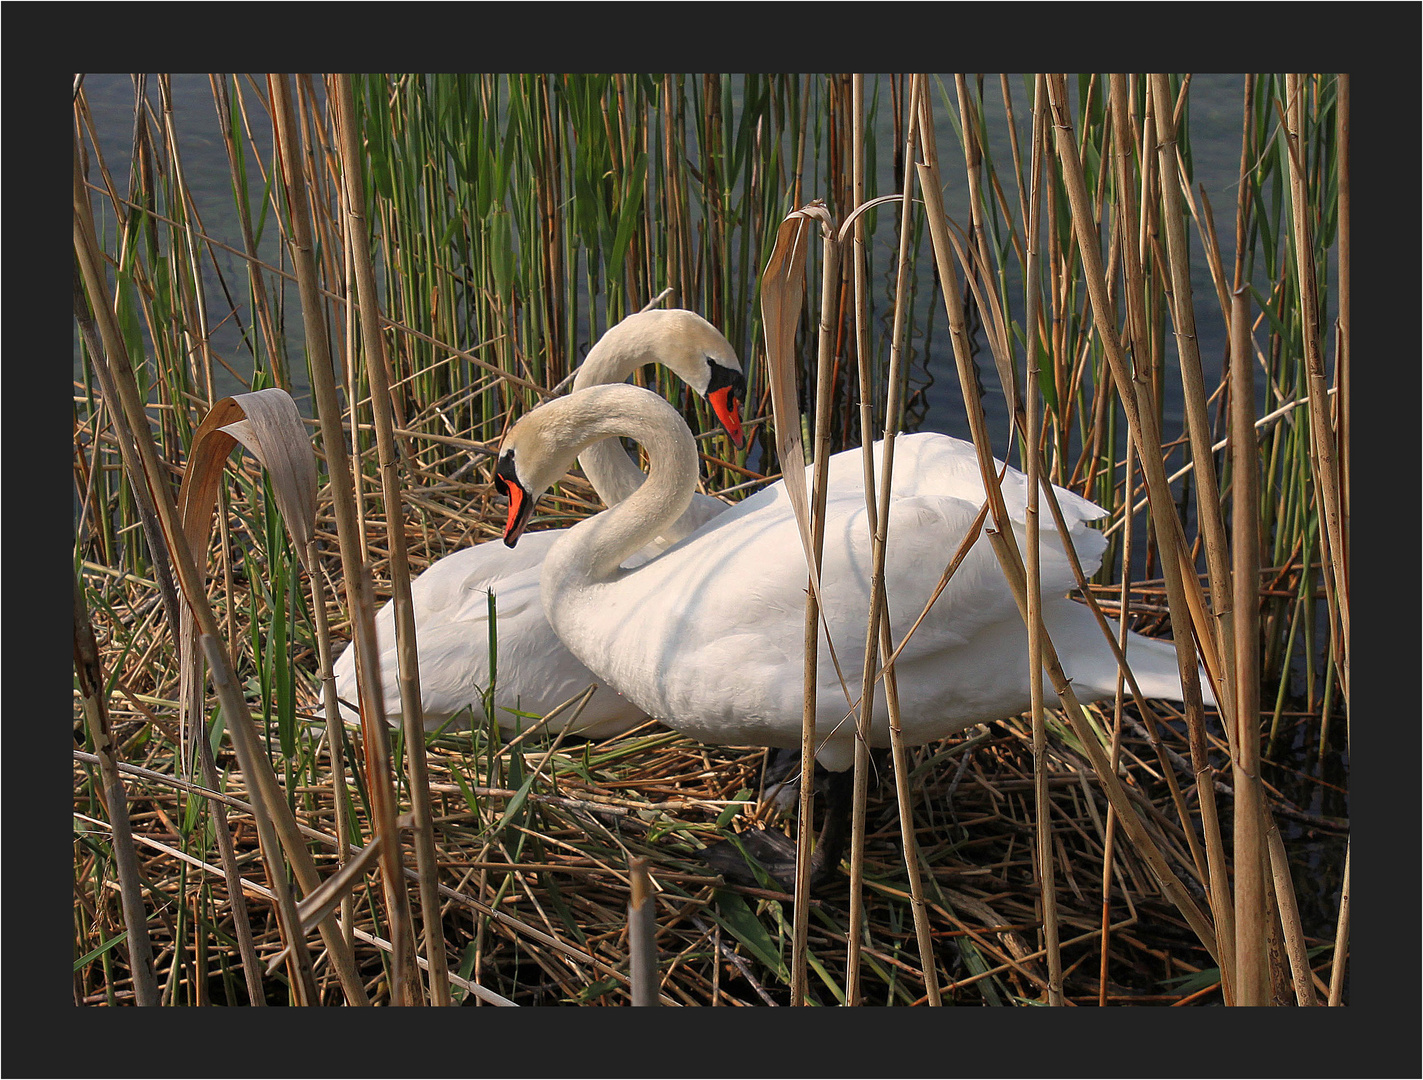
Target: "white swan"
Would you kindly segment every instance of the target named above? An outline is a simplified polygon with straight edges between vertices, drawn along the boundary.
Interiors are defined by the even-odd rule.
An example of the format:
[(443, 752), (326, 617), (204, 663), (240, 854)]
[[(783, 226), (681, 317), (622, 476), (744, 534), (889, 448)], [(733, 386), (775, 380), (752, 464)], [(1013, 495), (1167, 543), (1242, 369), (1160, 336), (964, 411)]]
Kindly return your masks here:
[[(496, 597), (497, 658), (494, 703), (501, 727), (529, 726), (511, 710), (542, 716), (599, 680), (560, 643), (547, 622), (539, 593), (539, 573), (544, 556), (565, 529), (531, 532), (516, 551), (492, 542), (462, 549), (434, 562), (411, 582), (422, 706), (426, 730), (434, 730), (470, 709), (480, 718), (482, 693), (489, 684), (488, 593)], [(710, 323), (691, 311), (661, 308), (634, 314), (609, 329), (589, 352), (574, 380), (574, 391), (603, 382), (621, 382), (646, 363), (663, 363), (708, 401), (734, 443), (741, 446), (740, 407), (745, 385), (736, 351)], [(579, 463), (605, 503), (612, 506), (636, 491), (646, 477), (619, 443), (610, 439), (584, 447)], [(569, 730), (592, 736), (612, 735), (646, 721), (645, 712), (609, 688), (599, 687)], [(385, 604), (375, 618), (382, 690), (388, 721), (399, 724), (401, 715), (393, 603)], [(681, 517), (665, 523), (660, 540), (651, 542), (649, 556), (729, 508), (727, 503), (698, 493)], [(338, 697), (353, 705), (358, 700), (353, 642), (334, 664)], [(548, 727), (558, 731), (568, 720), (555, 718)], [(348, 720), (359, 718), (345, 703), (341, 709)], [(453, 726), (466, 726), (464, 716)]]
[[(697, 456), (688, 429), (675, 410), (648, 391), (623, 385), (593, 387), (539, 406), (513, 425), (502, 444), (494, 482), (510, 499), (505, 544), (518, 542), (536, 498), (562, 475), (589, 441), (627, 435), (645, 446), (651, 466), (646, 484), (624, 502), (567, 530), (544, 555), (541, 586), (545, 609), (559, 637), (588, 668), (652, 716), (706, 743), (797, 747), (801, 740), (803, 637), (807, 573), (796, 523), (783, 483), (760, 491), (643, 564), (627, 569), (623, 562), (682, 511), (696, 479)], [(905, 741), (918, 744), (1030, 708), (1026, 630), (986, 536), (981, 536), (895, 663)], [(896, 438), (885, 583), (893, 637), (897, 644), (920, 613), (985, 499), (975, 452), (970, 442), (923, 432)], [(821, 579), (825, 614), (852, 700), (860, 696), (871, 565), (860, 449), (831, 458)], [(1091, 612), (1063, 594), (1076, 583), (1050, 515), (1041, 514), (1043, 619), (1080, 701), (1092, 701), (1115, 693), (1116, 663)], [(822, 625), (816, 712), (817, 759), (831, 772), (842, 772), (852, 765), (854, 722), (825, 645)], [(1174, 645), (1131, 633), (1125, 655), (1145, 696), (1182, 699)], [(1106, 540), (1086, 523), (1105, 514), (1097, 505), (1057, 487), (1070, 539), (1087, 574), (1099, 567)], [(1025, 542), (1026, 476), (1009, 468), (1002, 485), (1020, 546)], [(871, 745), (889, 745), (887, 713), (881, 683), (873, 715)], [(1058, 703), (1049, 684), (1045, 703)]]

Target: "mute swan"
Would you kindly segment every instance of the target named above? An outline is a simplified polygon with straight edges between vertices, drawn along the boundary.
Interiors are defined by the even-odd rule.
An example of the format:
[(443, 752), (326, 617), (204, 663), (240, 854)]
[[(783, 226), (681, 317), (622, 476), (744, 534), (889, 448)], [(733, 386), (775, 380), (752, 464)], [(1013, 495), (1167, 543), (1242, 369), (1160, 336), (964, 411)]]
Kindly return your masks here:
[[(621, 565), (684, 510), (696, 479), (697, 455), (687, 427), (676, 410), (647, 390), (621, 385), (595, 386), (538, 406), (505, 433), (494, 482), (510, 501), (504, 543), (518, 543), (537, 497), (564, 474), (578, 452), (594, 440), (627, 435), (644, 445), (651, 466), (647, 482), (623, 502), (568, 529), (544, 554), (540, 588), (551, 625), (575, 656), (645, 712), (705, 743), (796, 747), (801, 740), (803, 636), (807, 572), (794, 514), (782, 482), (756, 493), (640, 566)], [(922, 743), (1030, 708), (1026, 629), (986, 536), (980, 537), (895, 663), (903, 732), (909, 745)], [(941, 434), (919, 433), (896, 438), (885, 582), (893, 639), (898, 644), (921, 611), (985, 498), (973, 444)], [(852, 699), (858, 698), (868, 609), (871, 554), (863, 492), (861, 450), (838, 453), (830, 462), (821, 577), (824, 613)], [(1091, 612), (1063, 594), (1076, 584), (1051, 517), (1044, 513), (1040, 531), (1043, 620), (1080, 701), (1114, 695), (1117, 665)], [(843, 805), (853, 753), (854, 721), (831, 662), (822, 624), (816, 708), (817, 759), (832, 773), (832, 790)], [(1144, 696), (1182, 699), (1174, 645), (1130, 633), (1126, 655)], [(1087, 574), (1097, 570), (1107, 541), (1087, 524), (1106, 512), (1078, 495), (1056, 488), (1071, 541)], [(1026, 475), (1009, 468), (1001, 484), (1020, 547), (1025, 542)], [(871, 745), (889, 745), (888, 721), (881, 682), (872, 716)], [(833, 874), (840, 837), (827, 818), (828, 845)], [(1058, 698), (1049, 685), (1043, 689), (1049, 706)]]
[[(472, 705), (477, 711), (489, 679), (487, 593), (496, 594), (497, 661), (494, 702), (501, 727), (512, 730), (517, 719), (509, 709), (542, 716), (599, 680), (569, 653), (550, 629), (539, 595), (539, 571), (545, 554), (565, 529), (530, 533), (516, 552), (493, 542), (462, 549), (436, 561), (410, 583), (415, 615), (420, 688), (426, 730), (435, 730)], [(608, 330), (591, 349), (574, 379), (574, 392), (597, 383), (621, 382), (646, 363), (663, 363), (708, 401), (735, 445), (742, 445), (739, 411), (745, 385), (736, 351), (710, 323), (690, 310), (657, 309), (631, 315)], [(617, 440), (606, 440), (584, 447), (578, 461), (605, 504), (613, 505), (634, 492), (646, 477)], [(646, 713), (604, 686), (592, 696), (571, 730), (590, 735), (612, 735), (646, 721)], [(398, 724), (401, 714), (393, 603), (385, 604), (375, 618), (385, 709), (389, 722)], [(661, 549), (728, 508), (728, 503), (698, 493), (680, 518), (666, 524), (646, 555)], [(338, 696), (351, 704), (357, 701), (354, 643), (350, 644), (334, 665)], [(358, 714), (343, 704), (343, 715), (355, 721)], [(567, 723), (556, 718), (549, 725), (555, 732)]]

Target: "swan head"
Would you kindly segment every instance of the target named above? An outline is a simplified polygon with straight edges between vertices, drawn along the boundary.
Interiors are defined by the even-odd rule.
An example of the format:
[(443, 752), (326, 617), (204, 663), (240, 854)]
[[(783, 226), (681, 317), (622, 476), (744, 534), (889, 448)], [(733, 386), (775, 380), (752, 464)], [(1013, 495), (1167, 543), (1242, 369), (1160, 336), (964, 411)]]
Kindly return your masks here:
[(590, 350), (572, 387), (576, 391), (597, 381), (613, 381), (608, 374), (614, 372), (617, 382), (644, 364), (661, 363), (680, 376), (695, 393), (707, 400), (732, 443), (740, 449), (744, 442), (739, 413), (745, 400), (746, 384), (740, 361), (730, 343), (711, 323), (697, 313), (684, 309), (655, 309), (632, 314), (609, 329)]
[(745, 378), (740, 369), (723, 365), (707, 357), (710, 370), (710, 379), (706, 397), (734, 446), (739, 449), (744, 445), (744, 439), (740, 419), (741, 408), (745, 398)]
[[(527, 525), (538, 498), (565, 474), (576, 459), (576, 453), (549, 453), (550, 449), (564, 450), (567, 444), (565, 424), (558, 423), (559, 409), (547, 411), (541, 406), (525, 415), (506, 434), (498, 455), (493, 481), (497, 493), (508, 498), (508, 515), (503, 537), (506, 546), (513, 548)], [(555, 399), (551, 404), (571, 399)]]
[[(687, 508), (696, 480), (697, 454), (692, 436), (680, 413), (660, 396), (648, 390), (625, 383), (595, 385), (546, 402), (526, 414), (507, 431), (499, 451), (494, 476), (495, 490), (509, 499), (508, 515), (503, 537), (506, 546), (514, 547), (528, 523), (537, 499), (569, 471), (585, 447), (600, 440), (628, 436), (648, 447), (651, 466), (648, 483), (627, 500), (629, 510), (636, 500), (662, 499), (657, 508), (673, 520)], [(656, 523), (652, 536), (665, 523)]]

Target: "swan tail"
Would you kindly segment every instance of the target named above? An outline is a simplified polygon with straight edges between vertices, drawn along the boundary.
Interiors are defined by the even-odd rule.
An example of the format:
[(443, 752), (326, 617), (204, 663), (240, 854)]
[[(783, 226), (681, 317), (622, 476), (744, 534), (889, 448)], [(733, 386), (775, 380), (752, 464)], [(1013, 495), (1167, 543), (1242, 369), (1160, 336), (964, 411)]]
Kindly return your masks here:
[(333, 666), (340, 717), (345, 722), (359, 724), (360, 716), (355, 704), (358, 700), (358, 688), (356, 683), (354, 665), (355, 643), (351, 643)]
[[(1115, 657), (1092, 613), (1085, 605), (1065, 599), (1061, 604), (1050, 605), (1045, 611), (1045, 623), (1058, 650), (1062, 665), (1080, 699), (1086, 701), (1115, 695), (1118, 669)], [(1184, 700), (1175, 643), (1169, 639), (1147, 637), (1129, 630), (1124, 651), (1127, 664), (1144, 699)], [(1214, 708), (1217, 704), (1210, 681), (1204, 670), (1200, 668), (1199, 677), (1204, 705)], [(1115, 639), (1120, 633), (1119, 624), (1108, 617), (1106, 621)]]

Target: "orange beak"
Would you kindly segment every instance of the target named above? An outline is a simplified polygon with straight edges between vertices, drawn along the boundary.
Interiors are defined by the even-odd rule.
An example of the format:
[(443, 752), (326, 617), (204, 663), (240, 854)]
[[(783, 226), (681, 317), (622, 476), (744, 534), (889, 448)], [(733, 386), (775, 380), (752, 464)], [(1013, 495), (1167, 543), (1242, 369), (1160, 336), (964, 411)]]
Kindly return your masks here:
[(508, 498), (508, 514), (503, 535), (504, 544), (509, 547), (514, 547), (525, 528), (531, 515), (533, 505), (524, 486), (520, 483), (513, 465), (512, 456), (501, 456), (494, 477), (494, 485), (497, 492)]
[(727, 386), (712, 391), (707, 397), (715, 413), (735, 447), (741, 448), (744, 442), (740, 418), (740, 402), (734, 395), (731, 387)]
[(526, 522), (520, 512), (521, 508), (525, 501), (525, 496), (522, 489), (513, 485), (508, 485), (507, 490), (509, 503), (507, 520), (503, 535), (504, 543), (510, 547), (515, 546)]

